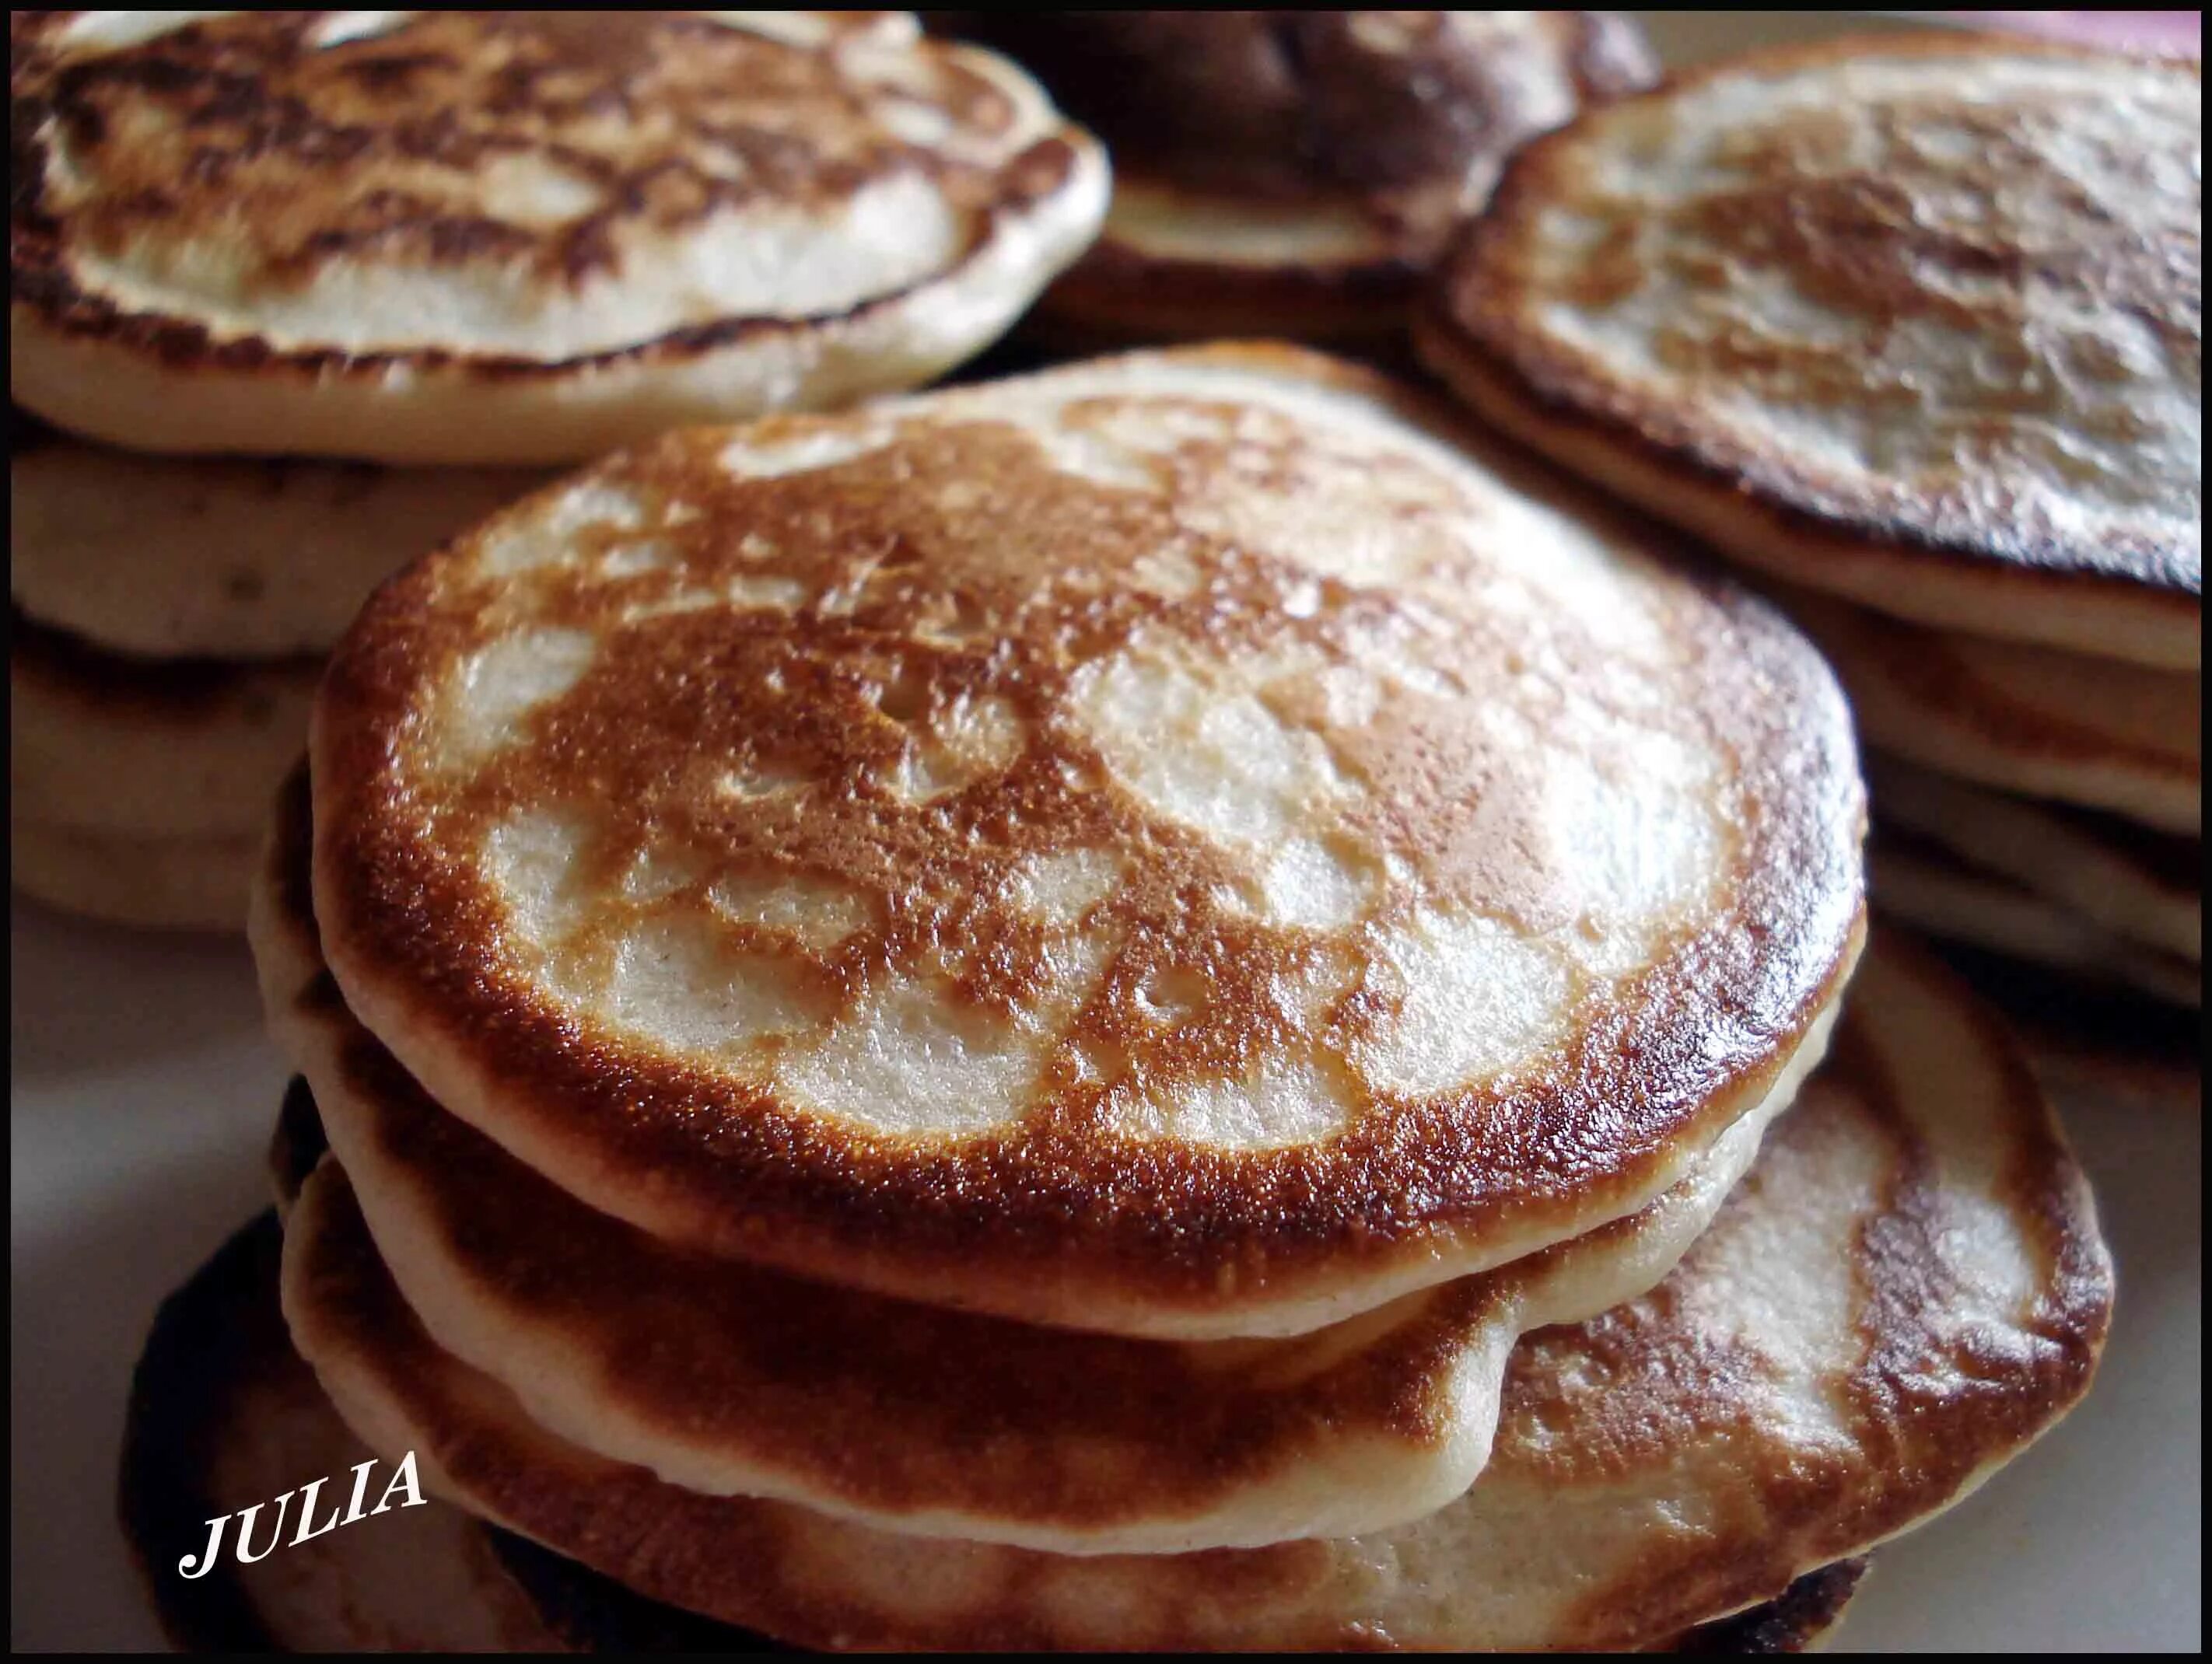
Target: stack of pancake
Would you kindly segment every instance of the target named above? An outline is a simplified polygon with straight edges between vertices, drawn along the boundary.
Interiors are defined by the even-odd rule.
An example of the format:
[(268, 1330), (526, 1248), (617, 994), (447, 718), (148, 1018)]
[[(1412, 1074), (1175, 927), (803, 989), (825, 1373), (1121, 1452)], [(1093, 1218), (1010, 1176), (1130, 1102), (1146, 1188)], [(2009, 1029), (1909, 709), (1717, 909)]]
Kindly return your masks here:
[(1428, 361), (1491, 422), (1757, 570), (1823, 647), (1850, 694), (1867, 746), (1878, 831), (1870, 862), (1875, 902), (1937, 933), (2189, 1007), (2201, 1005), (2201, 78), (2199, 68), (1994, 38), (1928, 33), (1765, 53), (1716, 65), (1597, 112), (1522, 151), (1436, 295), (1421, 329)]
[[(1696, 1647), (1802, 1642), (1832, 1616), (1855, 1555), (1957, 1500), (2085, 1390), (2107, 1319), (2110, 1275), (2081, 1178), (2009, 1042), (1944, 975), (1893, 943), (1861, 956), (1863, 793), (1844, 701), (1820, 656), (1768, 606), (1552, 485), (1383, 378), (1287, 349), (1218, 347), (1112, 360), (827, 416), (674, 433), (526, 498), (410, 568), (374, 595), (334, 655), (255, 890), (252, 936), (273, 1031), (304, 1078), (286, 1113), (282, 1297), (289, 1337), (358, 1439), (499, 1531), (500, 1586), (552, 1631), (637, 1598), (793, 1643), (844, 1647)], [(175, 1315), (220, 1304), (222, 1268)]]
[(922, 40), (906, 14), (44, 13), (11, 19), (11, 398), (60, 430), (11, 434), (11, 871), (19, 886), (74, 910), (140, 924), (238, 927), (266, 801), (299, 747), (322, 656), (381, 577), (565, 465), (678, 422), (835, 404), (925, 380), (993, 340), (1095, 233), (1108, 191), (1103, 155), (1017, 70), (986, 53)]
[(1532, 136), (1560, 125), (1589, 102), (1651, 83), (1656, 64), (1638, 29), (1623, 16), (1603, 12), (1208, 11), (1038, 11), (1013, 9), (938, 14), (935, 25), (1003, 50), (1039, 77), (1063, 107), (1109, 143), (1115, 172), (1112, 205), (1099, 242), (1048, 291), (1030, 333), (1063, 344), (1271, 335), (1374, 347), (1399, 341), (1415, 297), (1453, 230), (1486, 199), (1506, 155)]

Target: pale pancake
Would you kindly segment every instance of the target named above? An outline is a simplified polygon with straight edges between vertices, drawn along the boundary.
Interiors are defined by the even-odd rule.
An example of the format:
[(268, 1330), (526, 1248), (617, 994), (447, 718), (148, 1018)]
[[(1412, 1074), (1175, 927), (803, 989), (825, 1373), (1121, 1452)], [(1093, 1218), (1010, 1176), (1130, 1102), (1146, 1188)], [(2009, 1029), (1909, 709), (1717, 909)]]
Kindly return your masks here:
[(565, 463), (683, 422), (836, 404), (925, 380), (988, 344), (1095, 234), (1109, 191), (1103, 154), (1013, 67), (986, 52), (920, 40), (910, 16), (602, 12), (46, 13), (12, 29), (11, 393), (63, 428), (129, 448), (453, 464)]
[(392, 469), (291, 461), (175, 460), (59, 440), (10, 456), (10, 590), (15, 607), (32, 619), (116, 652), (153, 657), (273, 658), (325, 651), (339, 638), (372, 587), (399, 565), (545, 481), (535, 470)]
[[(289, 1343), (278, 1305), (279, 1237), (266, 1214), (240, 1231), (162, 1306), (137, 1369), (124, 1444), (119, 1488), (123, 1527), (170, 1637), (180, 1649), (217, 1651), (457, 1650), (759, 1652), (781, 1650), (765, 1638), (653, 1602), (511, 1533), (480, 1525), (444, 1503), (399, 1509), (274, 1554), (243, 1570), (229, 1561), (205, 1580), (184, 1581), (170, 1570), (182, 1553), (200, 1552), (209, 1517), (271, 1499), (318, 1473), (349, 1485), (349, 1467), (371, 1456), (342, 1422)], [(1758, 1654), (1804, 1649), (1833, 1630), (1865, 1564), (1853, 1560), (1807, 1576), (1776, 1600), (1680, 1637), (1680, 1650)]]
[(1119, 359), (830, 416), (674, 434), (524, 501), (380, 589), (331, 661), (313, 726), (315, 909), (345, 1003), (440, 1102), (581, 1199), (674, 1242), (875, 1291), (1079, 1327), (1180, 1339), (1301, 1333), (1581, 1234), (1646, 1203), (1810, 1058), (1859, 942), (1863, 799), (1843, 699), (1816, 653), (1762, 603), (1668, 562), (1642, 528), (1561, 498), (1432, 406), (1370, 373), (1280, 347), (1226, 347)]
[(9, 837), (12, 884), (21, 891), (68, 912), (125, 925), (145, 927), (236, 932), (244, 926), (250, 884), (256, 868), (259, 841), (251, 835), (167, 838), (112, 835), (43, 824), (12, 816)]
[(1116, 166), (1113, 199), (1098, 242), (1048, 291), (1030, 326), (1051, 337), (1099, 342), (1275, 335), (1312, 340), (1397, 336), (1421, 281), (1452, 229), (1487, 197), (1507, 154), (1533, 135), (1559, 125), (1588, 102), (1651, 83), (1656, 64), (1636, 27), (1617, 14), (1583, 12), (1005, 12), (975, 13), (963, 32), (1008, 52), (1039, 77), (1065, 109), (1108, 142)]
[(1887, 756), (1868, 757), (1865, 768), (1882, 822), (1938, 842), (1969, 864), (2008, 878), (2110, 932), (2191, 962), (2202, 962), (2203, 852), (2201, 841), (2155, 832), (2116, 817), (1988, 792)]
[(1516, 1351), (1493, 1462), (1466, 1497), (1415, 1524), (1370, 1537), (1188, 1556), (1061, 1557), (878, 1533), (786, 1505), (697, 1496), (568, 1445), (531, 1423), (512, 1395), (430, 1343), (378, 1261), (341, 1168), (325, 1161), (301, 1196), (286, 1243), (283, 1303), (295, 1339), (347, 1419), (375, 1448), (413, 1448), (432, 1489), (650, 1594), (807, 1644), (858, 1647), (1290, 1648), (1358, 1644), (1460, 1649), (1634, 1646), (1778, 1593), (1802, 1571), (1892, 1536), (1956, 1501), (2052, 1424), (2087, 1388), (2110, 1313), (2111, 1275), (2084, 1179), (2003, 1029), (1924, 958), (1894, 944), (1869, 956), (1832, 1061), (1771, 1133), (1755, 1169), (1675, 1272), (1652, 1294), (1583, 1326), (1542, 1331)]
[(250, 839), (264, 825), (271, 794), (295, 757), (308, 720), (320, 666), (313, 658), (258, 662), (143, 659), (106, 653), (68, 635), (35, 625), (17, 612), (12, 621), (9, 653), (11, 818), (52, 828), (149, 841)]
[(1885, 829), (1874, 839), (1869, 856), (1870, 889), (1877, 908), (1931, 934), (1986, 947), (2093, 978), (2123, 981), (2178, 1005), (2202, 1006), (2202, 964), (2130, 940), (2008, 878), (1978, 870), (1939, 846)]
[(1865, 744), (1962, 780), (2114, 813), (2183, 837), (2202, 834), (2201, 675), (2155, 670), (2042, 647), (1925, 629), (1802, 590), (1784, 597), (1794, 619), (1820, 644), (1849, 693)]
[(1430, 362), (1487, 418), (1608, 488), (1778, 575), (1927, 623), (2193, 671), (2201, 662), (2201, 80), (2197, 63), (2137, 60), (2008, 38), (1928, 31), (1755, 52), (1687, 73), (1655, 93), (1614, 102), (1521, 152), (1425, 308), (1419, 330)]
[(308, 1080), (385, 1262), (436, 1343), (516, 1392), (534, 1420), (599, 1454), (635, 1462), (694, 1491), (780, 1497), (905, 1533), (1003, 1542), (1068, 1553), (1172, 1552), (1365, 1532), (1427, 1514), (1465, 1491), (1486, 1458), (1508, 1349), (1528, 1329), (1585, 1318), (1644, 1291), (1674, 1266), (1747, 1168), (1784, 1091), (1737, 1120), (1689, 1176), (1636, 1214), (1488, 1274), (1448, 1284), (1305, 1337), (1189, 1344), (1086, 1334), (894, 1301), (674, 1249), (577, 1202), (436, 1106), (346, 1010), (322, 961), (309, 896), (306, 780), (288, 788), (253, 902), (252, 944), (274, 1036)]

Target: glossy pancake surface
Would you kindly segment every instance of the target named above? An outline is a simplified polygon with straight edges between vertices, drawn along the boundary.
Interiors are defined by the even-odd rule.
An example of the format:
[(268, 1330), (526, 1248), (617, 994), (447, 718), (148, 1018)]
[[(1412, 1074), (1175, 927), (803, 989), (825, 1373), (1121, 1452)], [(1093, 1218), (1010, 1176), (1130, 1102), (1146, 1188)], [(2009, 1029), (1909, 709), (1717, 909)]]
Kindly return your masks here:
[(925, 380), (989, 343), (1094, 233), (1108, 194), (1103, 155), (1017, 70), (987, 53), (921, 40), (903, 13), (424, 12), (20, 15), (12, 29), (12, 396), (59, 426), (131, 449), (327, 455), (429, 464), (573, 461), (684, 422), (834, 404)]
[[(1486, 1457), (1508, 1348), (1523, 1331), (1591, 1315), (1651, 1287), (1711, 1220), (1796, 1083), (1738, 1120), (1690, 1175), (1636, 1214), (1492, 1272), (1447, 1284), (1304, 1337), (1190, 1344), (1088, 1334), (895, 1301), (673, 1249), (577, 1202), (431, 1102), (337, 999), (307, 912), (307, 829), (303, 811), (283, 814), (255, 900), (252, 939), (274, 1035), (305, 1074), (383, 1259), (437, 1343), (517, 1392), (535, 1419), (581, 1445), (701, 1491), (781, 1497), (905, 1533), (1011, 1543), (1066, 1552), (1168, 1552), (1356, 1533), (1419, 1516), (1462, 1494)], [(303, 777), (289, 806), (305, 811)]]
[(2191, 670), (2201, 658), (2201, 82), (2196, 64), (2142, 61), (2006, 39), (1929, 32), (1751, 53), (1605, 107), (1522, 151), (1439, 288), (1424, 331), (1431, 361), (1486, 416), (1565, 462), (1752, 562), (1905, 617)]
[(977, 13), (966, 33), (1006, 52), (1039, 77), (1065, 109), (1108, 143), (1116, 167), (1114, 197), (1098, 242), (1046, 293), (1036, 329), (1102, 338), (1184, 338), (1267, 333), (1319, 339), (1393, 335), (1402, 328), (1407, 303), (1452, 229), (1487, 197), (1506, 155), (1531, 136), (1561, 124), (1588, 102), (1651, 83), (1656, 65), (1636, 27), (1617, 14), (1583, 12), (1162, 11)]
[(315, 912), (346, 1004), (442, 1104), (582, 1199), (674, 1242), (876, 1291), (1099, 1330), (1186, 1338), (1298, 1333), (1579, 1234), (1656, 1196), (1790, 1068), (1839, 989), (1858, 943), (1863, 800), (1841, 697), (1811, 647), (1750, 597), (1663, 565), (1637, 531), (1451, 446), (1480, 440), (1373, 374), (1280, 348), (1224, 348), (1116, 360), (827, 417), (676, 434), (518, 505), (380, 591), (331, 662), (313, 725)]
[(1753, 1173), (1675, 1272), (1649, 1296), (1583, 1325), (1542, 1331), (1516, 1351), (1493, 1462), (1466, 1497), (1419, 1522), (1371, 1537), (1187, 1556), (1060, 1557), (875, 1533), (794, 1507), (698, 1497), (567, 1445), (532, 1425), (511, 1395), (429, 1343), (398, 1296), (353, 1208), (342, 1170), (326, 1162), (304, 1191), (287, 1246), (283, 1299), (295, 1338), (349, 1421), (377, 1448), (415, 1448), (433, 1488), (648, 1594), (808, 1644), (883, 1647), (1607, 1649), (1636, 1646), (1781, 1592), (1800, 1572), (1893, 1535), (1955, 1501), (2063, 1414), (2087, 1387), (2108, 1319), (2112, 1278), (2084, 1181), (2009, 1037), (1918, 953), (1878, 944), (1857, 983), (1832, 1060), (1771, 1131)]

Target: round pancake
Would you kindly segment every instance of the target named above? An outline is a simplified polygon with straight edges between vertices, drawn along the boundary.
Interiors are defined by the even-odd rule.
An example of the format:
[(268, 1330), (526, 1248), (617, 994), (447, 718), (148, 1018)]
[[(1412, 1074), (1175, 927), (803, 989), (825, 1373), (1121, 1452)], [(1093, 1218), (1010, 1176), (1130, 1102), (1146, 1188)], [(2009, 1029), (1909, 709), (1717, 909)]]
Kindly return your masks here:
[(392, 471), (360, 465), (272, 460), (169, 459), (59, 440), (10, 456), (10, 592), (16, 609), (36, 622), (115, 652), (150, 657), (273, 658), (325, 651), (338, 639), (371, 589), (398, 566), (545, 481), (538, 471), (449, 469)]
[(1842, 698), (1817, 654), (1762, 603), (1664, 562), (1641, 529), (1557, 499), (1426, 404), (1370, 373), (1279, 347), (1141, 355), (826, 417), (674, 434), (519, 504), (379, 591), (331, 662), (313, 725), (315, 911), (345, 1003), (440, 1102), (581, 1199), (674, 1242), (875, 1291), (1074, 1327), (1180, 1339), (1301, 1333), (1581, 1234), (1664, 1191), (1729, 1125), (1809, 1062), (1859, 941), (1863, 797)]
[(1926, 623), (2193, 671), (2201, 661), (2201, 80), (2196, 63), (2138, 60), (2002, 37), (1926, 31), (1761, 52), (1718, 63), (1597, 111), (1522, 151), (1425, 307), (1419, 331), (1429, 362), (1488, 419), (1612, 490), (1783, 577)]
[(1039, 77), (1063, 107), (1107, 141), (1115, 164), (1113, 199), (1098, 242), (1048, 290), (1030, 329), (1095, 342), (1267, 335), (1318, 340), (1394, 336), (1449, 230), (1487, 197), (1506, 155), (1533, 134), (1559, 125), (1586, 102), (1651, 83), (1656, 64), (1636, 27), (1617, 14), (1587, 12), (1005, 12), (975, 13), (962, 32), (1009, 53)]
[(1962, 780), (2114, 813), (2184, 838), (2200, 836), (2202, 683), (2197, 673), (2154, 670), (2041, 647), (1924, 629), (1802, 590), (1784, 597), (1795, 621), (1816, 640), (1844, 683), (1865, 744)]
[(2178, 1005), (2202, 1005), (2202, 964), (2131, 941), (2004, 877), (1978, 870), (1939, 845), (1882, 827), (1872, 842), (1869, 858), (1870, 888), (1877, 908), (1931, 934), (1974, 944), (2091, 977), (2121, 981)]
[(1883, 823), (1937, 843), (1971, 865), (2005, 877), (2110, 932), (2182, 959), (2202, 963), (2202, 840), (2159, 833), (2113, 816), (2018, 799), (1966, 785), (1893, 758), (1876, 756), (1866, 759), (1866, 773)]
[(257, 863), (258, 841), (252, 837), (151, 837), (108, 834), (47, 825), (12, 816), (9, 837), (11, 881), (19, 890), (65, 911), (119, 924), (142, 927), (236, 932), (245, 925), (248, 891)]
[[(171, 1641), (181, 1649), (223, 1651), (431, 1650), (755, 1652), (782, 1650), (763, 1637), (650, 1601), (575, 1564), (438, 1503), (394, 1509), (359, 1527), (325, 1533), (241, 1570), (231, 1560), (206, 1579), (185, 1580), (168, 1571), (183, 1554), (199, 1552), (209, 1518), (279, 1496), (310, 1473), (337, 1477), (371, 1454), (346, 1428), (289, 1344), (278, 1303), (279, 1234), (266, 1213), (238, 1233), (162, 1305), (136, 1373), (124, 1442), (118, 1498), (125, 1532)], [(1833, 1630), (1865, 1567), (1851, 1560), (1807, 1576), (1775, 1600), (1680, 1638), (1679, 1650), (1766, 1654), (1802, 1650)]]
[(15, 818), (54, 828), (146, 840), (252, 838), (265, 824), (270, 797), (295, 757), (307, 726), (320, 666), (313, 658), (249, 663), (203, 659), (155, 660), (109, 653), (64, 633), (35, 625), (18, 612), (13, 616), (9, 646), (11, 808)]
[(286, 1243), (283, 1302), (295, 1339), (349, 1422), (378, 1449), (414, 1448), (430, 1488), (645, 1593), (810, 1645), (933, 1648), (1249, 1649), (1387, 1645), (1441, 1649), (1631, 1647), (1778, 1594), (1803, 1571), (1893, 1536), (1959, 1499), (2056, 1420), (2087, 1388), (2110, 1313), (2111, 1275), (2085, 1182), (2008, 1035), (1926, 958), (1894, 944), (1869, 955), (1832, 1060), (1771, 1133), (1753, 1173), (1675, 1272), (1652, 1294), (1581, 1326), (1544, 1330), (1516, 1350), (1493, 1462), (1464, 1498), (1417, 1523), (1367, 1538), (1188, 1556), (1067, 1557), (884, 1533), (786, 1505), (697, 1496), (567, 1444), (531, 1423), (511, 1394), (431, 1344), (378, 1261), (340, 1168), (325, 1161), (302, 1193)]
[(306, 780), (289, 789), (253, 901), (252, 940), (274, 1036), (308, 1080), (382, 1258), (436, 1344), (516, 1391), (534, 1420), (592, 1451), (636, 1463), (695, 1491), (781, 1497), (909, 1533), (1005, 1542), (1068, 1553), (1165, 1552), (1359, 1533), (1420, 1516), (1464, 1493), (1486, 1457), (1508, 1348), (1526, 1330), (1587, 1317), (1648, 1290), (1680, 1258), (1749, 1165), (1782, 1093), (1735, 1122), (1689, 1176), (1636, 1214), (1488, 1274), (1448, 1284), (1305, 1337), (1186, 1344), (1085, 1334), (884, 1299), (674, 1249), (577, 1202), (436, 1106), (346, 1011), (322, 961), (308, 901)]
[(10, 349), (13, 398), (66, 429), (144, 451), (333, 456), (433, 465), (571, 462), (678, 423), (834, 404), (925, 380), (988, 343), (1096, 234), (1109, 188), (1103, 154), (1017, 70), (985, 52), (918, 39), (910, 16), (606, 12), (44, 14), (10, 30), (15, 143)]

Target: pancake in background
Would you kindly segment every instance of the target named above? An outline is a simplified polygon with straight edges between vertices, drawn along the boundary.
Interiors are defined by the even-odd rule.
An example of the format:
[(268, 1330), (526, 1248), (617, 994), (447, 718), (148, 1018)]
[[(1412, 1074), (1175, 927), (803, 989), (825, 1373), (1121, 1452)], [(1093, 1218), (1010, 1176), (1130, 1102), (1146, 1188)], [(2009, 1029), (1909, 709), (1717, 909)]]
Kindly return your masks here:
[(325, 651), (338, 639), (371, 589), (398, 566), (545, 480), (538, 471), (453, 469), (388, 470), (359, 465), (165, 459), (58, 440), (10, 458), (10, 598), (21, 615), (112, 653), (143, 656), (262, 659)]
[(11, 881), (16, 888), (46, 903), (84, 916), (140, 927), (235, 932), (246, 918), (248, 893), (258, 853), (258, 840), (252, 836), (143, 836), (49, 826), (18, 817), (11, 817), (9, 841)]
[[(176, 1560), (204, 1546), (207, 1519), (280, 1495), (311, 1473), (347, 1481), (349, 1467), (371, 1456), (344, 1426), (289, 1342), (278, 1304), (279, 1235), (266, 1214), (239, 1233), (162, 1306), (137, 1371), (121, 1466), (120, 1509), (126, 1535), (169, 1640), (186, 1651), (507, 1650), (724, 1653), (782, 1650), (763, 1637), (652, 1602), (512, 1534), (477, 1524), (442, 1503), (394, 1509), (358, 1526), (325, 1533), (242, 1570), (229, 1559), (204, 1580), (174, 1576)], [(1778, 1600), (1682, 1637), (1681, 1650), (1755, 1654), (1801, 1650), (1833, 1629), (1864, 1568), (1851, 1561), (1802, 1578)]]
[(985, 52), (922, 40), (907, 14), (539, 12), (39, 14), (11, 29), (11, 104), (18, 166), (11, 220), (11, 395), (49, 421), (87, 437), (143, 451), (311, 455), (442, 465), (565, 463), (684, 422), (830, 404), (926, 380), (989, 343), (1095, 234), (1109, 191), (1103, 155), (1017, 70)]
[(1387, 379), (1288, 348), (1221, 347), (1114, 360), (829, 416), (678, 434), (523, 501), (383, 587), (331, 661), (313, 728), (314, 914), (346, 1005), (435, 1099), (580, 1199), (677, 1244), (876, 1292), (1108, 1333), (1188, 1339), (1300, 1333), (1585, 1233), (1677, 1183), (1729, 1126), (1811, 1065), (1859, 943), (1863, 799), (1843, 700), (1817, 653), (1762, 603), (1674, 566), (1642, 526), (1577, 501)]
[(1932, 935), (1959, 939), (2090, 977), (2120, 981), (2176, 1005), (2202, 1006), (2202, 964), (2131, 941), (2001, 875), (1978, 869), (1936, 842), (1879, 825), (1869, 851), (1869, 886), (1875, 906)]
[(1301, 1648), (1375, 1639), (1435, 1649), (1634, 1646), (1780, 1593), (1802, 1573), (1900, 1533), (1960, 1498), (2061, 1416), (2087, 1388), (2108, 1320), (2112, 1278), (2085, 1182), (2009, 1036), (1925, 957), (1893, 941), (1868, 956), (1832, 1060), (1772, 1131), (1753, 1173), (1675, 1272), (1653, 1293), (1584, 1325), (1542, 1331), (1516, 1350), (1493, 1462), (1467, 1497), (1419, 1522), (1368, 1538), (1188, 1556), (1066, 1557), (883, 1533), (787, 1505), (697, 1496), (567, 1444), (532, 1424), (511, 1394), (431, 1344), (379, 1262), (341, 1168), (325, 1161), (295, 1207), (283, 1265), (284, 1308), (295, 1339), (346, 1418), (377, 1449), (412, 1448), (431, 1489), (647, 1594), (807, 1644), (854, 1647)]
[(1821, 646), (1849, 693), (1864, 743), (1937, 772), (2008, 791), (2112, 812), (2185, 839), (2201, 834), (2201, 678), (2197, 674), (2139, 667), (2033, 647), (1921, 629), (1856, 607), (1793, 590), (1784, 598), (1794, 618)]
[(437, 1344), (516, 1391), (535, 1420), (597, 1454), (635, 1462), (696, 1491), (781, 1497), (892, 1530), (1074, 1552), (1171, 1552), (1367, 1531), (1427, 1514), (1464, 1492), (1487, 1456), (1508, 1349), (1528, 1329), (1588, 1317), (1648, 1290), (1681, 1257), (1747, 1169), (1782, 1094), (1740, 1119), (1685, 1180), (1636, 1214), (1491, 1273), (1445, 1284), (1315, 1333), (1286, 1339), (1182, 1344), (1091, 1335), (884, 1299), (673, 1249), (574, 1200), (432, 1102), (337, 999), (306, 903), (309, 853), (304, 777), (295, 777), (254, 901), (252, 935), (273, 1035), (307, 1077), (382, 1258)]
[(2202, 660), (2201, 81), (2197, 64), (2144, 61), (2001, 37), (1928, 31), (1759, 52), (1688, 72), (1654, 93), (1614, 102), (1521, 152), (1419, 320), (1424, 355), (1484, 416), (1593, 480), (1777, 576), (1929, 625), (2194, 672)]
[(18, 612), (13, 616), (9, 647), (11, 812), (15, 820), (117, 838), (149, 840), (252, 838), (264, 825), (270, 796), (295, 757), (308, 719), (320, 666), (312, 657), (252, 663), (209, 659), (149, 659), (108, 653), (70, 635), (39, 626)]
[(2114, 816), (1990, 793), (1877, 754), (1866, 759), (1865, 768), (1884, 823), (1937, 843), (1968, 864), (2009, 878), (2112, 934), (2191, 963), (2202, 963), (2202, 840), (2159, 833)]
[(1113, 199), (1099, 242), (1048, 291), (1032, 328), (1073, 344), (1267, 334), (1309, 339), (1378, 338), (1399, 334), (1420, 282), (1453, 228), (1486, 198), (1506, 154), (1530, 136), (1562, 124), (1589, 101), (1651, 82), (1656, 65), (1634, 25), (1615, 14), (1582, 12), (1006, 12), (966, 13), (961, 32), (1005, 51), (1038, 76), (1066, 110), (1106, 139), (1115, 167)]

